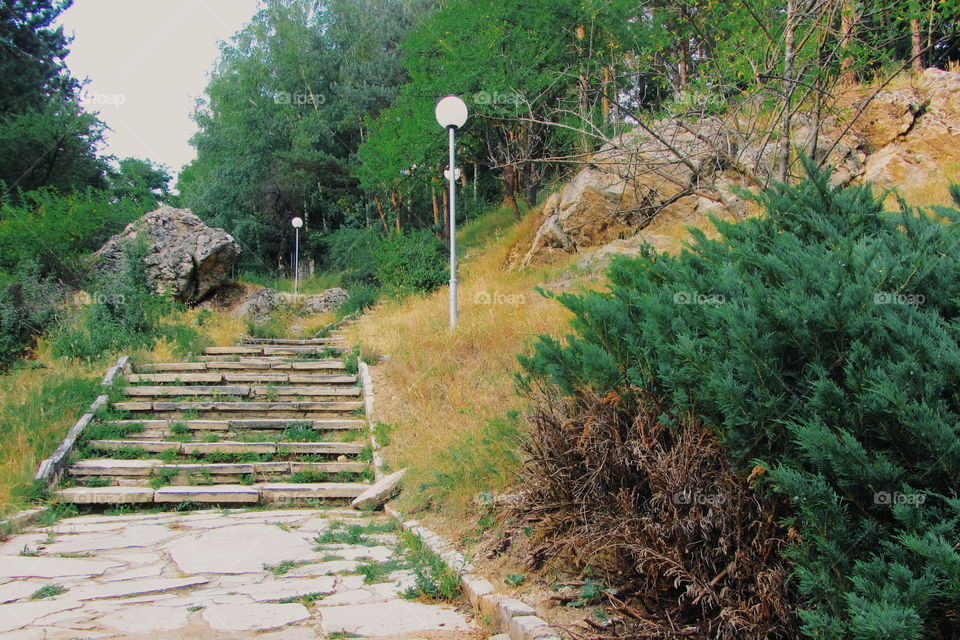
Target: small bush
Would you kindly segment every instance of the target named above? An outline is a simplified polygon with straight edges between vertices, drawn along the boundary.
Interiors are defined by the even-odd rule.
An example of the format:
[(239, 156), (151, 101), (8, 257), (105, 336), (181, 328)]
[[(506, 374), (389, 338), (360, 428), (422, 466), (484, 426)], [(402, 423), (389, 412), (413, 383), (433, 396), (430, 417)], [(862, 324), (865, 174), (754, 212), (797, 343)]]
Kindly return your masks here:
[(52, 280), (41, 278), (39, 266), (29, 261), (20, 264), (12, 275), (0, 278), (0, 366), (7, 366), (19, 357), (31, 347), (36, 336), (44, 331), (55, 322), (59, 314), (58, 305), (62, 297), (62, 293)]
[(81, 310), (72, 324), (53, 336), (51, 341), (56, 355), (91, 360), (105, 353), (121, 349), (150, 348), (159, 336), (156, 332), (161, 316), (173, 309), (169, 303), (155, 294), (151, 287), (143, 259), (146, 254), (146, 247), (141, 241), (129, 247), (123, 270), (108, 275), (103, 279), (91, 304)]
[(379, 292), (376, 288), (366, 285), (359, 285), (349, 288), (349, 297), (339, 306), (338, 311), (339, 315), (346, 316), (361, 311), (374, 305), (377, 301), (379, 297)]
[(377, 249), (377, 277), (383, 288), (390, 294), (403, 294), (432, 291), (448, 280), (444, 245), (428, 230), (416, 230), (402, 233), (394, 233), (381, 240)]

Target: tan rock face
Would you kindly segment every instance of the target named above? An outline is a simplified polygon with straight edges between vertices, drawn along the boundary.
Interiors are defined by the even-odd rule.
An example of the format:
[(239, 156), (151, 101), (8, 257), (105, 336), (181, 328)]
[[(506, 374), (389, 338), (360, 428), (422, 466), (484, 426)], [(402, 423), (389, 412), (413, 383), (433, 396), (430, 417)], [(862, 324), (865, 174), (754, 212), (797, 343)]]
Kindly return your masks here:
[[(756, 213), (756, 206), (741, 198), (733, 187), (756, 189), (756, 184), (776, 175), (778, 144), (762, 132), (747, 135), (746, 128), (709, 117), (687, 122), (669, 118), (649, 125), (649, 131), (640, 127), (604, 145), (591, 160), (560, 192), (550, 195), (543, 207), (540, 229), (522, 259), (510, 263), (521, 266), (549, 262), (564, 254), (584, 252), (584, 266), (594, 268), (614, 253), (636, 254), (645, 243), (653, 244), (656, 250), (674, 250), (685, 237), (684, 227), (693, 226), (713, 235), (707, 215), (733, 221)], [(793, 146), (834, 167), (833, 184), (849, 184), (862, 179), (882, 188), (922, 194), (927, 202), (950, 200), (944, 185), (960, 173), (960, 74), (927, 68), (911, 88), (881, 91), (867, 104), (853, 127), (829, 117), (816, 121), (803, 111), (794, 116), (791, 138)], [(608, 251), (591, 250), (612, 243)]]
[(240, 247), (230, 235), (223, 230), (209, 227), (189, 210), (163, 206), (127, 226), (124, 231), (111, 238), (95, 255), (98, 268), (103, 272), (119, 271), (123, 266), (128, 248), (139, 238), (147, 243), (147, 255), (145, 259), (148, 274), (159, 291), (166, 291), (182, 302), (196, 302), (207, 298), (225, 283), (231, 268), (240, 254)]
[[(893, 117), (907, 102), (902, 91), (883, 92), (877, 95), (878, 111), (886, 107), (893, 110), (886, 124), (886, 135), (873, 135), (873, 142), (887, 141), (884, 146), (868, 157), (863, 178), (881, 188), (896, 188), (908, 191), (922, 189), (925, 185), (945, 183), (956, 176), (950, 174), (960, 168), (960, 74), (930, 68), (924, 71), (914, 92), (916, 107), (907, 125), (907, 115), (898, 120)], [(883, 120), (877, 118), (867, 123), (872, 126)], [(896, 109), (888, 105), (897, 105)]]

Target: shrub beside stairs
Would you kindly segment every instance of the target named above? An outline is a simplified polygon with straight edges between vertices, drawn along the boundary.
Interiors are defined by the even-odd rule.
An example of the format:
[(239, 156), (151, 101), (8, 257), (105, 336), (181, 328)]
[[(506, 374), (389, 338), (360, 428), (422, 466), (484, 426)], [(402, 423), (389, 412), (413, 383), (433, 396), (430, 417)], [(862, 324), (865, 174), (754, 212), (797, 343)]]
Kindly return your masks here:
[(54, 495), (62, 502), (87, 505), (206, 504), (235, 505), (308, 505), (323, 501), (347, 502), (365, 492), (374, 477), (367, 428), (363, 415), (363, 391), (355, 372), (347, 372), (342, 336), (334, 332), (331, 337), (296, 340), (246, 338), (239, 346), (206, 348), (198, 361), (127, 366), (123, 372), (122, 397), (104, 407), (79, 436)]

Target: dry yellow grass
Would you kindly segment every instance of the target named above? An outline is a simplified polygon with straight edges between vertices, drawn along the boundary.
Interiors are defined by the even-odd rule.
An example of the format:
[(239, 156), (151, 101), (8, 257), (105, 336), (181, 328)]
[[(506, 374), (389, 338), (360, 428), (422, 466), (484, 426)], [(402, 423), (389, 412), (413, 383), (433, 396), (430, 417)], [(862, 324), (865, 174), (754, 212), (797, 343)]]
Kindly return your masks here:
[[(391, 355), (388, 361), (373, 368), (377, 386), (376, 419), (394, 426), (386, 456), (392, 468), (409, 468), (402, 508), (413, 512), (431, 503), (430, 487), (457, 471), (450, 448), (462, 452), (466, 438), (479, 436), (488, 421), (503, 417), (507, 411), (521, 409), (521, 399), (514, 393), (513, 376), (518, 369), (516, 357), (536, 334), (561, 334), (568, 320), (568, 313), (555, 301), (543, 297), (533, 289), (570, 264), (571, 259), (548, 268), (507, 272), (503, 267), (511, 248), (521, 239), (530, 239), (538, 223), (535, 211), (480, 253), (465, 260), (460, 274), (459, 317), (457, 332), (448, 331), (448, 291), (446, 287), (429, 296), (382, 303), (367, 313), (348, 331), (348, 339), (374, 352)], [(508, 457), (485, 460), (494, 470), (482, 479), (492, 485), (475, 486), (453, 482), (444, 487), (444, 504), (431, 504), (432, 510), (446, 515), (444, 530), (464, 532), (472, 523), (465, 515), (476, 492), (502, 490), (515, 478)], [(514, 446), (507, 440), (502, 447)]]

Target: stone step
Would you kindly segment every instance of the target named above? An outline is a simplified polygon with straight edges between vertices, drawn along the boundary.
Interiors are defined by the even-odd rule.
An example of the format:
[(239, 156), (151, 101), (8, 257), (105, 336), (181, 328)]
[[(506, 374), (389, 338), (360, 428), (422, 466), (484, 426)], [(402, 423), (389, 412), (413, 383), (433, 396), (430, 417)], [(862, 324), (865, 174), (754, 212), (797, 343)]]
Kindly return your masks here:
[(155, 386), (124, 386), (123, 393), (129, 397), (140, 398), (166, 398), (189, 397), (220, 398), (226, 397), (247, 398), (266, 398), (282, 396), (297, 396), (307, 398), (317, 398), (330, 396), (349, 397), (359, 397), (363, 391), (357, 386), (327, 386), (289, 385), (277, 386), (269, 385), (255, 386), (245, 385), (191, 386), (177, 385)]
[(85, 459), (76, 462), (68, 467), (68, 474), (75, 476), (149, 476), (157, 465), (164, 463), (158, 459), (121, 460), (115, 459)]
[(154, 502), (161, 503), (196, 502), (202, 503), (233, 504), (257, 504), (260, 500), (260, 490), (256, 486), (234, 485), (225, 484), (223, 485), (195, 486), (169, 486), (161, 487), (154, 492)]
[[(90, 447), (105, 451), (114, 451), (138, 446), (151, 453), (171, 450), (186, 455), (204, 455), (212, 453), (294, 454), (358, 455), (364, 447), (363, 443), (315, 442), (243, 442), (229, 441), (196, 443), (190, 442), (165, 442), (130, 440), (95, 440), (88, 443)], [(126, 463), (144, 462), (139, 460), (116, 460), (113, 462)], [(91, 461), (83, 460), (79, 464)], [(133, 468), (137, 465), (129, 465)]]
[(292, 501), (294, 502), (315, 499), (352, 499), (363, 493), (371, 485), (355, 483), (265, 483), (255, 486), (259, 488), (262, 502), (271, 503)]
[(133, 384), (151, 383), (158, 384), (177, 384), (182, 385), (198, 383), (202, 384), (233, 383), (268, 384), (305, 384), (354, 385), (357, 381), (357, 376), (344, 374), (298, 374), (283, 372), (264, 372), (244, 373), (215, 371), (200, 373), (155, 373), (131, 374), (126, 377), (127, 382)]
[(186, 372), (225, 371), (268, 371), (273, 372), (282, 371), (295, 372), (341, 370), (345, 369), (343, 361), (339, 359), (322, 359), (289, 361), (281, 359), (243, 358), (233, 361), (209, 361), (186, 363), (162, 363), (138, 365), (135, 371), (145, 373)]
[[(247, 419), (217, 420), (121, 420), (103, 421), (104, 425), (124, 426), (135, 424), (140, 424), (144, 426), (145, 432), (169, 432), (173, 424), (182, 424), (192, 431), (208, 431), (217, 432), (253, 430), (282, 430), (294, 425), (306, 425), (317, 431), (339, 431), (360, 429), (366, 427), (366, 421), (354, 419), (317, 419), (311, 420), (251, 418)], [(143, 434), (129, 434), (129, 438), (138, 438)]]
[(288, 476), (298, 473), (323, 474), (362, 474), (370, 468), (369, 463), (336, 461), (328, 462), (282, 462), (232, 463), (178, 463), (158, 464), (151, 468), (151, 475), (145, 476), (139, 473), (126, 475), (117, 474), (103, 475), (84, 473), (71, 473), (82, 483), (85, 478), (98, 477), (108, 481), (111, 486), (150, 486), (151, 479), (161, 473), (170, 484), (189, 485), (203, 485), (197, 480), (205, 478), (212, 480), (212, 484), (223, 484), (240, 483), (244, 476), (251, 477), (258, 481), (270, 481), (271, 477)]
[(131, 397), (159, 397), (204, 396), (233, 396), (246, 397), (251, 394), (251, 387), (244, 385), (192, 386), (174, 386), (128, 386), (123, 388), (124, 395)]
[(346, 348), (336, 346), (320, 345), (288, 346), (251, 345), (247, 346), (232, 346), (208, 347), (203, 350), (202, 355), (207, 356), (286, 356), (309, 355), (328, 353), (342, 353)]
[[(331, 412), (351, 412), (363, 408), (363, 403), (356, 401), (284, 401), (280, 402), (232, 401), (123, 401), (111, 403), (115, 411), (140, 412), (152, 412), (160, 415), (156, 417), (174, 417), (181, 412), (205, 412), (211, 419), (214, 415), (238, 413), (259, 413), (272, 414), (276, 417), (289, 418), (312, 417), (307, 414)], [(162, 414), (174, 414), (170, 416)]]
[(345, 340), (342, 336), (302, 339), (263, 338), (243, 337), (241, 341), (243, 345), (272, 345), (295, 346), (324, 345), (337, 343), (341, 343)]
[(155, 490), (147, 487), (75, 487), (53, 491), (54, 495), (62, 501), (70, 503), (110, 505), (114, 504), (175, 503), (190, 502), (220, 504), (245, 504), (291, 502), (321, 499), (352, 499), (361, 494), (370, 485), (358, 483), (264, 483), (247, 486), (235, 484), (200, 486), (165, 486)]
[(153, 503), (155, 492), (152, 488), (136, 487), (110, 486), (108, 487), (76, 487), (57, 490), (52, 493), (63, 502), (77, 504), (109, 505), (116, 504), (132, 504)]

